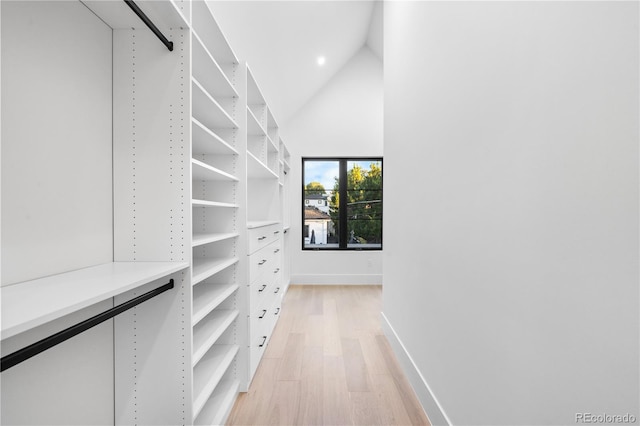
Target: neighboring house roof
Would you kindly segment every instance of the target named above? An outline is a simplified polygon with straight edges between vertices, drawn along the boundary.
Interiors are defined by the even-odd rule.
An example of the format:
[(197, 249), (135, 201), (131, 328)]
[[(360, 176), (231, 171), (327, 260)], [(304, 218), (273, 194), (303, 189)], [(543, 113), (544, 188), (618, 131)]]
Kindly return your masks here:
[(311, 194), (305, 194), (305, 199), (316, 199), (316, 200), (320, 199), (325, 200), (327, 199), (327, 195), (325, 194), (321, 194), (313, 193)]
[(331, 216), (327, 214), (315, 207), (305, 207), (305, 219), (314, 220), (331, 220)]

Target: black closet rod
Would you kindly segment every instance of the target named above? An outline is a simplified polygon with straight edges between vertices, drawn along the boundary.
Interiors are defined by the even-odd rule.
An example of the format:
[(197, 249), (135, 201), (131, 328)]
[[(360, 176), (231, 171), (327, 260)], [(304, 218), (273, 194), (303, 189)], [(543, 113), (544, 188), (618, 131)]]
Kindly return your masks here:
[(173, 51), (173, 42), (169, 41), (146, 15), (135, 3), (133, 0), (124, 0), (124, 1), (148, 27), (162, 42), (168, 49), (169, 51)]
[(69, 339), (74, 336), (83, 332), (125, 311), (174, 287), (174, 280), (170, 279), (169, 283), (141, 295), (81, 322), (19, 350), (1, 358), (0, 364), (0, 371), (4, 371), (46, 350)]

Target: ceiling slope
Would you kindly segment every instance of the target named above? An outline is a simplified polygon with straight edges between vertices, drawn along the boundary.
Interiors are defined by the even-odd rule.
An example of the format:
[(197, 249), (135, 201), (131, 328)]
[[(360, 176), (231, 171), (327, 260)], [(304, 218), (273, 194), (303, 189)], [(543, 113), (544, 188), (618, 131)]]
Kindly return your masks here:
[[(232, 1), (208, 0), (209, 5), (228, 40), (239, 58), (248, 62), (254, 75), (278, 122), (282, 125), (321, 88), (371, 39), (370, 30), (375, 1)], [(318, 56), (325, 56), (326, 62), (322, 67), (317, 64)]]

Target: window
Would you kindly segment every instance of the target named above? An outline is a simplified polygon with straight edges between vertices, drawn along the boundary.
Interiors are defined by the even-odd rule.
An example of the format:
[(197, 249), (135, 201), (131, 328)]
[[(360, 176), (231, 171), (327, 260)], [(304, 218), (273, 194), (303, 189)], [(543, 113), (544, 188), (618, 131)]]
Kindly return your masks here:
[(303, 202), (302, 209), (303, 235), (302, 248), (316, 250), (382, 250), (382, 158), (365, 158), (302, 158)]

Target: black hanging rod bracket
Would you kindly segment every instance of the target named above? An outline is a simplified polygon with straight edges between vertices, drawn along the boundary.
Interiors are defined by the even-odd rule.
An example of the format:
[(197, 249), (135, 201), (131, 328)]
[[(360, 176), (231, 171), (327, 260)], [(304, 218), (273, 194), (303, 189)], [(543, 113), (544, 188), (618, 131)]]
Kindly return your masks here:
[(34, 343), (26, 347), (1, 358), (0, 365), (0, 371), (4, 371), (20, 363), (89, 329), (95, 326), (160, 294), (174, 287), (174, 280), (170, 279), (168, 283), (116, 306), (70, 327)]
[(168, 49), (169, 51), (173, 51), (173, 42), (169, 41), (155, 25), (138, 6), (133, 0), (123, 0), (134, 12), (147, 26), (162, 42)]

